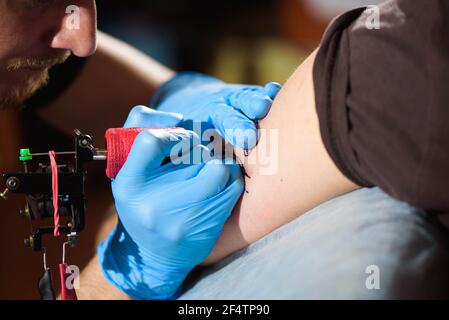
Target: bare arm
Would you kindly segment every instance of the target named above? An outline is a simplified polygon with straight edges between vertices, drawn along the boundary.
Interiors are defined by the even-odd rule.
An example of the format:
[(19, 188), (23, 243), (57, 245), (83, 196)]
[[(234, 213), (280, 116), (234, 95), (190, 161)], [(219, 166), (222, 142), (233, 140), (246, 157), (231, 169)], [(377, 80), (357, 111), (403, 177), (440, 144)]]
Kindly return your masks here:
[(173, 71), (165, 67), (134, 48), (106, 34), (99, 32), (98, 39), (98, 50), (88, 61), (85, 67), (72, 85), (68, 88), (64, 94), (49, 105), (38, 111), (39, 116), (52, 125), (71, 136), (75, 127), (92, 134), (96, 137), (101, 138), (108, 127), (121, 127), (132, 107), (138, 104), (147, 105), (154, 91), (164, 82), (168, 80), (174, 75)]
[(77, 291), (78, 299), (83, 300), (126, 300), (130, 298), (121, 291), (110, 284), (104, 277), (101, 270), (98, 260), (96, 255), (89, 263), (83, 271), (80, 277), (80, 287)]
[[(213, 263), (259, 239), (321, 203), (334, 197), (354, 190), (358, 187), (344, 177), (333, 163), (324, 147), (319, 130), (319, 124), (315, 109), (315, 100), (313, 87), (312, 68), (315, 55), (313, 54), (298, 69), (288, 81), (275, 101), (270, 114), (260, 125), (262, 130), (276, 129), (278, 133), (278, 139), (262, 134), (259, 145), (246, 159), (240, 152), (239, 157), (245, 159), (245, 169), (251, 178), (246, 180), (247, 193), (245, 193), (226, 225), (214, 249), (205, 264)], [(109, 284), (101, 274), (96, 256), (81, 274), (81, 288), (78, 292), (80, 299), (123, 299), (128, 297)], [(271, 163), (261, 164), (259, 155), (266, 143), (269, 150), (276, 150), (270, 147), (277, 145), (277, 151), (267, 153)], [(274, 174), (268, 174), (261, 169), (269, 169)]]
[[(358, 187), (342, 175), (329, 156), (321, 139), (315, 105), (312, 71), (316, 53), (313, 53), (296, 71), (287, 82), (276, 99), (269, 115), (260, 123), (261, 139), (255, 150), (246, 158), (238, 151), (239, 158), (244, 160), (245, 169), (250, 177), (246, 179), (246, 192), (227, 222), (217, 243), (205, 264), (211, 264), (240, 249), (260, 239), (272, 231), (289, 222), (317, 205), (339, 195), (355, 190)], [(267, 152), (270, 164), (261, 164), (260, 152), (264, 152), (264, 145), (276, 152)], [(270, 131), (264, 135), (264, 130), (278, 131), (278, 139), (270, 136)], [(263, 170), (269, 168), (275, 173), (267, 175)]]

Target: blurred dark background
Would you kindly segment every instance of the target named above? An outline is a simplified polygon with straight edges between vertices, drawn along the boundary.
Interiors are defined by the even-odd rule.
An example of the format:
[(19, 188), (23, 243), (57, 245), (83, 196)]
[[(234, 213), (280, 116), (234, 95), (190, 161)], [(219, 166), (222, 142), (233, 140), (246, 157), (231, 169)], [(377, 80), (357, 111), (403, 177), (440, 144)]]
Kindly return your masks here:
[(164, 64), (178, 71), (190, 70), (212, 74), (226, 81), (262, 84), (269, 81), (284, 82), (293, 71), (314, 48), (318, 45), (326, 26), (333, 17), (352, 8), (364, 5), (380, 3), (381, 0), (238, 0), (215, 1), (195, 0), (134, 0), (130, 2), (118, 0), (97, 0), (99, 28), (135, 46)]
[[(230, 82), (263, 84), (268, 81), (284, 82), (293, 71), (318, 44), (327, 24), (333, 16), (354, 6), (366, 4), (366, 0), (239, 0), (213, 1), (190, 0), (97, 0), (99, 29), (127, 42), (166, 65), (178, 71), (188, 70), (208, 73)], [(6, 202), (0, 201), (0, 251), (2, 255), (0, 267), (0, 299), (38, 299), (37, 280), (42, 272), (42, 256), (23, 246), (22, 241), (29, 231), (28, 221), (18, 218), (18, 209), (24, 205), (24, 198), (16, 196)], [(91, 164), (87, 188), (89, 204), (86, 214), (86, 228), (82, 235), (78, 246), (68, 252), (68, 261), (83, 268), (93, 255), (99, 238), (97, 234), (106, 212), (110, 211), (112, 203), (109, 181), (104, 177), (104, 164)], [(7, 150), (16, 150), (27, 145), (34, 150), (70, 150), (74, 140), (63, 137), (60, 132), (35, 119), (24, 123), (23, 116), (11, 111), (0, 116), (0, 125), (15, 133), (8, 137), (0, 137), (0, 142), (7, 145)], [(0, 173), (21, 170), (16, 155), (0, 157)], [(49, 254), (49, 264), (54, 266), (61, 261), (62, 246), (56, 241), (47, 247)], [(28, 133), (23, 135), (21, 129), (13, 124), (19, 121)], [(59, 280), (53, 268), (54, 285)]]
[[(297, 24), (305, 20), (301, 13), (303, 5), (297, 0), (238, 0), (216, 1), (186, 0), (134, 0), (131, 5), (125, 1), (98, 0), (98, 21), (100, 29), (121, 39), (137, 47), (157, 60), (178, 71), (189, 70), (211, 73), (227, 81), (259, 83), (271, 80), (283, 82), (293, 70), (301, 62), (305, 55), (319, 40), (326, 22), (315, 22), (303, 27)], [(304, 33), (298, 36), (294, 30), (289, 30), (290, 26), (287, 20), (294, 20), (294, 29), (304, 29)], [(296, 16), (290, 12), (297, 12)]]

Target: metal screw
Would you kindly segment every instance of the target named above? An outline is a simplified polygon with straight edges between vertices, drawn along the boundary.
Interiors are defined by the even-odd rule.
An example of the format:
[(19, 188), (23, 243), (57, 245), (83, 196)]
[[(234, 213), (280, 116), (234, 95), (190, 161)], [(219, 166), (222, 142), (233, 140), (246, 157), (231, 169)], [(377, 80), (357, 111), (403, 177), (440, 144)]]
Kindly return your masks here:
[(4, 189), (6, 190), (2, 193), (0, 193), (0, 197), (5, 200), (8, 200), (7, 195), (7, 194), (9, 191), (9, 189)]
[(6, 186), (9, 187), (7, 188), (14, 191), (18, 189), (20, 184), (20, 180), (18, 178), (14, 177), (10, 177), (6, 182)]
[(85, 147), (89, 145), (89, 141), (86, 139), (84, 139), (80, 141), (81, 145), (81, 146)]
[(68, 241), (68, 245), (71, 247), (75, 247), (78, 239), (76, 232), (73, 232), (67, 236)]
[(24, 245), (27, 247), (31, 247), (32, 243), (33, 242), (32, 237), (27, 237), (29, 238), (24, 238)]
[(28, 206), (26, 206), (25, 209), (19, 209), (19, 216), (22, 217), (28, 217), (30, 212), (29, 211)]

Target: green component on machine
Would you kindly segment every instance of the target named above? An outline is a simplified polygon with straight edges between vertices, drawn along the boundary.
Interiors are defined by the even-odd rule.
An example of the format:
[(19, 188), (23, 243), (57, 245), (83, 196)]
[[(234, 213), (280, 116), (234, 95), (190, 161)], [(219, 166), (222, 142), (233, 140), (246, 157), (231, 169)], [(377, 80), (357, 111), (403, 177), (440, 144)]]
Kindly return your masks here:
[(32, 157), (31, 152), (29, 148), (24, 148), (26, 149), (20, 149), (20, 153), (19, 160), (22, 161), (27, 161), (32, 160)]

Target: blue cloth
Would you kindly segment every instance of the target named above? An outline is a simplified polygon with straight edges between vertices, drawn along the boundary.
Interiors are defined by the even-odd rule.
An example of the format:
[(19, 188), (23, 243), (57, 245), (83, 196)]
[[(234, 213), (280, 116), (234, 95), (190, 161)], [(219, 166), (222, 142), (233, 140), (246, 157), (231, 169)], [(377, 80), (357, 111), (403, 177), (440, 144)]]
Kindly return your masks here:
[[(362, 189), (326, 202), (246, 248), (210, 267), (196, 269), (189, 278), (180, 299), (391, 299), (414, 298), (449, 298), (449, 241), (448, 230), (443, 227), (436, 217), (411, 207), (390, 197), (377, 188), (372, 189)], [(367, 266), (378, 266), (380, 289), (367, 289), (366, 281), (374, 273), (366, 274)]]

